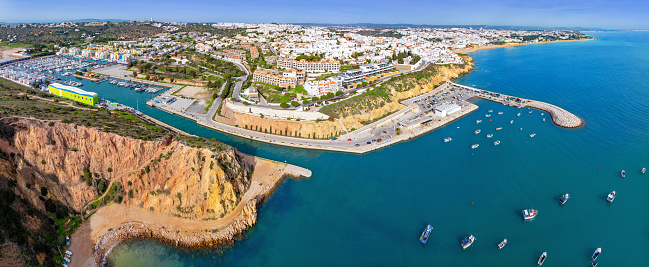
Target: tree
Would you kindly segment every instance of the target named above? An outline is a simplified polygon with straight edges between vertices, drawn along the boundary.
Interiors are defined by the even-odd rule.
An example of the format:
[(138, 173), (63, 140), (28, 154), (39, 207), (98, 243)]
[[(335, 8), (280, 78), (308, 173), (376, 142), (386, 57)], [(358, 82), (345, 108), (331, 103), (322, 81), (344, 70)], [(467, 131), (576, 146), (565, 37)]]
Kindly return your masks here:
[(280, 104), (280, 107), (285, 108), (285, 109), (289, 107), (290, 106), (286, 103), (284, 102)]
[(108, 167), (107, 170), (110, 174), (112, 172), (112, 168)]
[(314, 97), (313, 96), (312, 101), (317, 101), (320, 99), (318, 97)]
[(292, 106), (296, 107), (300, 104), (296, 101), (292, 101), (291, 104)]
[(344, 92), (340, 90), (336, 92), (335, 95), (338, 96), (344, 94)]

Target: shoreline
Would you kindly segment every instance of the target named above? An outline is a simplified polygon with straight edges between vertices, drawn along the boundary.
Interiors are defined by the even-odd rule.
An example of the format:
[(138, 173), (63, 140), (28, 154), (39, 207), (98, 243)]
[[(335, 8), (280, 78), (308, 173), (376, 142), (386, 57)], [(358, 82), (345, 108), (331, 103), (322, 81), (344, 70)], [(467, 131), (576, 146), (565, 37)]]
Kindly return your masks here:
[(487, 50), (500, 48), (515, 47), (526, 45), (540, 44), (557, 43), (565, 42), (582, 41), (597, 40), (595, 39), (580, 39), (576, 40), (564, 40), (550, 41), (546, 41), (534, 43), (510, 43), (502, 45), (496, 45), (482, 46), (474, 48), (469, 48), (454, 50), (453, 52), (460, 54), (474, 52), (483, 50)]

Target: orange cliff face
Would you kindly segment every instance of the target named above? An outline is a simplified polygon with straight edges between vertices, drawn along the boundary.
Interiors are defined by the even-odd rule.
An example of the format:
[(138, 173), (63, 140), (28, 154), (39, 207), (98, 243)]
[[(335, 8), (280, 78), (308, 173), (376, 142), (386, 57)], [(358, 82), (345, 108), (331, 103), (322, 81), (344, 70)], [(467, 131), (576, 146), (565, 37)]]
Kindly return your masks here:
[[(87, 204), (99, 197), (96, 187), (98, 181), (114, 182), (122, 187), (121, 194), (123, 202), (141, 207), (159, 213), (186, 218), (203, 219), (218, 219), (233, 210), (249, 187), (253, 168), (237, 150), (224, 145), (217, 148), (198, 148), (185, 145), (177, 141), (145, 141), (98, 131), (95, 129), (56, 122), (51, 128), (42, 122), (29, 120), (20, 120), (11, 144), (2, 148), (12, 149), (25, 160), (18, 163), (16, 179), (20, 189), (33, 203), (37, 207), (43, 207), (43, 201), (38, 199), (40, 187), (48, 187), (49, 196), (62, 203), (67, 203), (70, 208), (77, 211), (85, 209)], [(85, 178), (84, 168), (89, 172), (94, 185), (88, 186)]]

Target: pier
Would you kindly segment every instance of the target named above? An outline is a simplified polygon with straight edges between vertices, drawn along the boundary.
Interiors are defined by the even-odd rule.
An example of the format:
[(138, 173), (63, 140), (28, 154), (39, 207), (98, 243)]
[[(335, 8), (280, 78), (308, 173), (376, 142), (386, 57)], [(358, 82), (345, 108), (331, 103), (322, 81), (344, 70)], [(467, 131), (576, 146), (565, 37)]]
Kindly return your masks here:
[(505, 105), (521, 108), (528, 107), (548, 112), (556, 125), (566, 128), (577, 128), (583, 125), (583, 120), (575, 115), (569, 112), (564, 109), (548, 103), (496, 93), (459, 84), (448, 81), (447, 83), (451, 86), (457, 89), (464, 89), (469, 91), (476, 97)]

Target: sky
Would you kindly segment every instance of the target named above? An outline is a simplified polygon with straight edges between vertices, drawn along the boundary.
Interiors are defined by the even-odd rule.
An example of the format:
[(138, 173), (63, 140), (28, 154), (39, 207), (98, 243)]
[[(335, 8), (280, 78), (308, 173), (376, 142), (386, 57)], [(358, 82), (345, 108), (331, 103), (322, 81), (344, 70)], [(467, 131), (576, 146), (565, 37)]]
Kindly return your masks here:
[(117, 0), (98, 1), (90, 0), (0, 0), (0, 22), (16, 23), (29, 22), (52, 22), (90, 18), (97, 19), (147, 20), (151, 18), (157, 21), (183, 22), (310, 23), (345, 24), (360, 23), (396, 24), (463, 25), (524, 26), (557, 27), (581, 27), (611, 29), (649, 29), (649, 0), (484, 0), (480, 1), (470, 0), (433, 0), (427, 1), (423, 0), (285, 0), (279, 1), (257, 0)]

